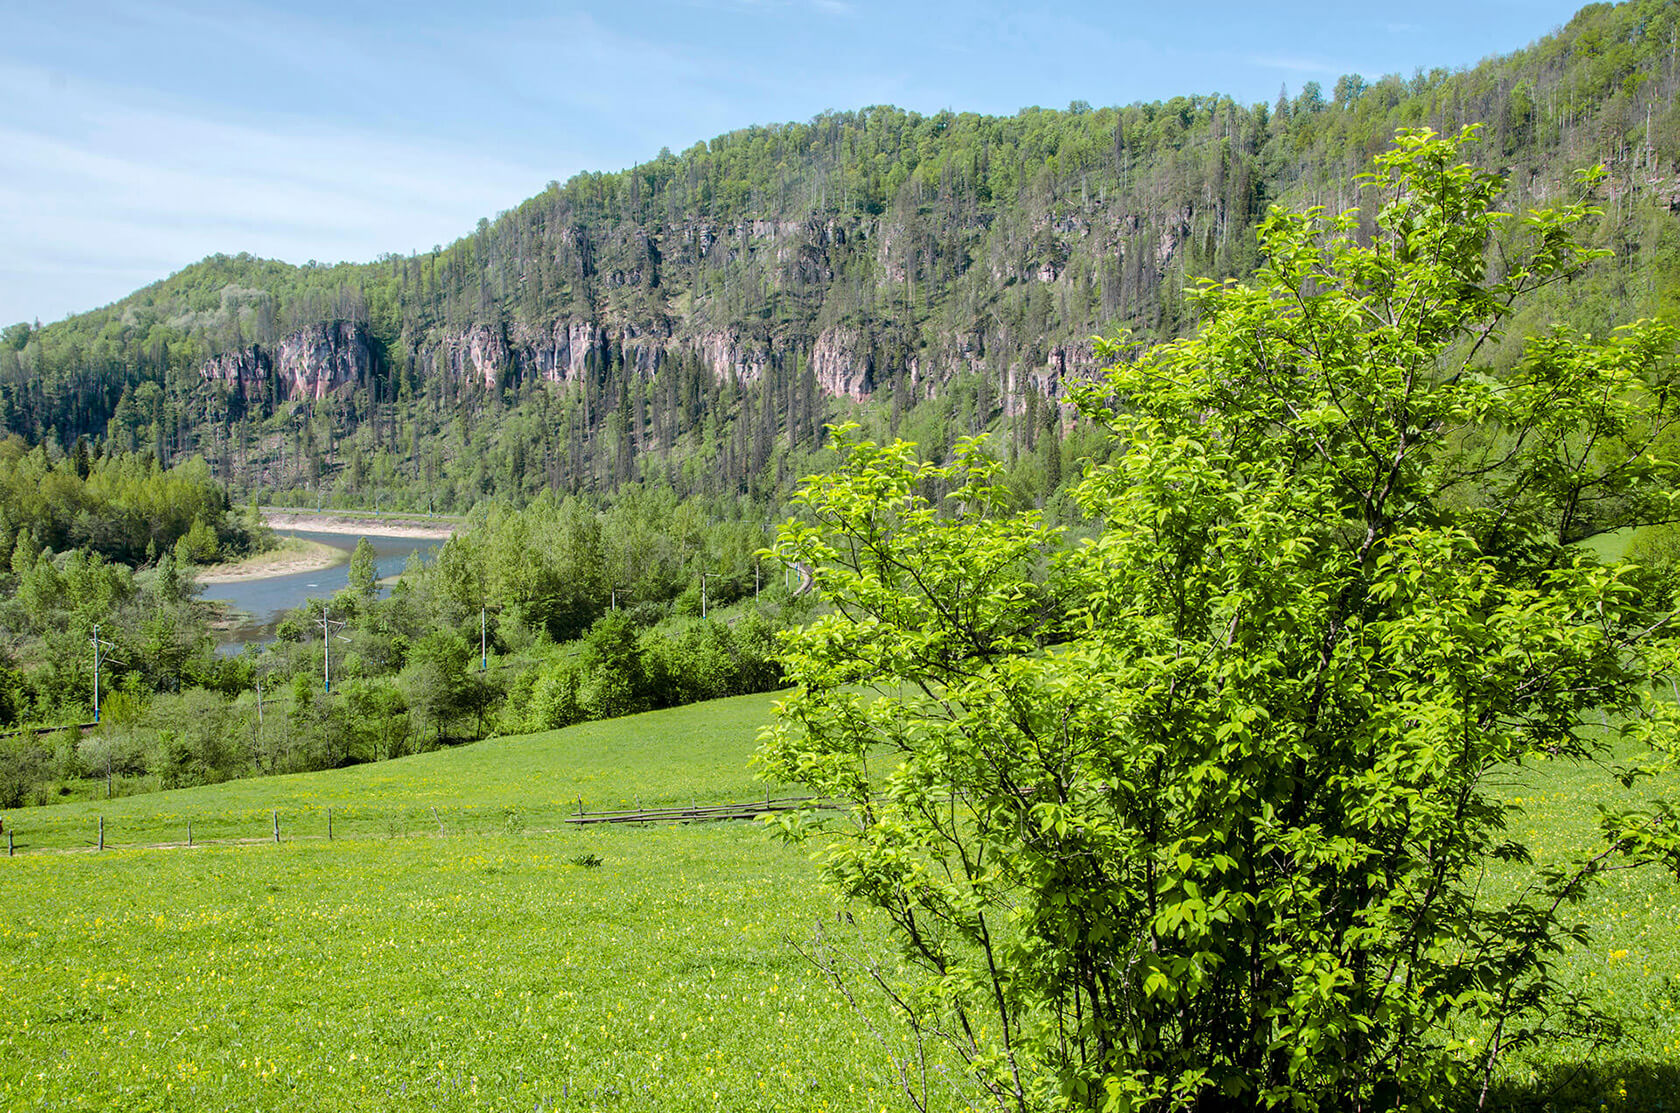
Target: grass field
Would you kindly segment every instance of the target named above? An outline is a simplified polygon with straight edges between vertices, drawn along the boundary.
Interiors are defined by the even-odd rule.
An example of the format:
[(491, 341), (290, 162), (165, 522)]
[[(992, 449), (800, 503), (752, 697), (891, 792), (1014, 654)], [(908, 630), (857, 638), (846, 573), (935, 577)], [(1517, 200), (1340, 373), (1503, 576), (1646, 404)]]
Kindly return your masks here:
[(758, 726), (768, 718), (771, 697), (757, 694), (616, 720), (585, 723), (560, 731), (504, 739), (329, 772), (242, 780), (199, 788), (73, 803), (12, 813), (6, 818), (20, 852), (41, 848), (75, 848), (95, 845), (100, 817), (105, 819), (107, 846), (185, 841), (187, 820), (192, 819), (195, 840), (267, 836), (277, 808), (285, 837), (325, 837), (327, 808), (332, 808), (334, 835), (435, 833), (492, 830), (510, 826), (554, 828), (580, 805), (593, 812), (629, 807), (748, 800), (764, 796), (765, 786), (754, 780), (746, 764)]
[[(561, 822), (581, 794), (588, 809), (752, 799), (764, 793), (745, 765), (770, 697), (755, 696), (493, 742), (365, 767), (7, 813), (20, 853), (0, 866), (0, 1109), (876, 1110), (901, 1108), (884, 1049), (793, 948), (820, 924), (867, 950), (885, 952), (884, 935), (863, 916), (843, 926), (807, 860), (746, 824), (573, 828)], [(1680, 1108), (1680, 884), (1651, 871), (1617, 875), (1580, 915), (1594, 926), (1593, 944), (1567, 955), (1568, 978), (1626, 1018), (1627, 1036), (1606, 1053), (1553, 1044), (1512, 1068), (1501, 1108), (1632, 1110)], [(1562, 858), (1589, 839), (1596, 805), (1612, 798), (1598, 771), (1540, 765), (1509, 787), (1530, 811), (1524, 835), (1541, 858)], [(172, 849), (123, 845), (180, 841), (189, 815), (199, 838), (267, 838), (277, 808), (285, 841)], [(110, 851), (84, 854), (103, 814)], [(960, 1091), (947, 1085), (933, 1107), (963, 1109)], [(326, 807), (334, 807), (336, 841), (323, 839)]]
[[(1508, 1065), (1501, 1108), (1567, 1111), (1630, 1110), (1680, 1110), (1680, 880), (1656, 867), (1612, 873), (1576, 915), (1592, 929), (1591, 943), (1569, 951), (1561, 958), (1566, 982), (1622, 1020), (1625, 1036), (1608, 1047), (1595, 1049), (1565, 1044), (1549, 1044)], [(1626, 804), (1629, 796), (1602, 767), (1542, 762), (1513, 779), (1506, 794), (1527, 812), (1509, 833), (1529, 846), (1538, 865), (1566, 863), (1601, 841), (1595, 825), (1600, 805)], [(1634, 799), (1680, 795), (1676, 777), (1671, 774), (1664, 784), (1641, 783), (1631, 794)]]
[(10, 922), (0, 932), (0, 992), (12, 1020), (0, 1039), (0, 1104), (9, 1109), (797, 1109), (876, 1110), (889, 1099), (882, 1055), (781, 936), (833, 915), (801, 860), (772, 845), (756, 830), (739, 826), (441, 839), (405, 839), (180, 852), (128, 851), (19, 859), (4, 882)]
[[(0, 1109), (878, 1109), (893, 1102), (885, 1053), (790, 945), (837, 916), (806, 859), (748, 825), (570, 828), (559, 821), (581, 794), (590, 809), (762, 797), (744, 762), (770, 697), (755, 696), (343, 770), (9, 813), (21, 853), (0, 867), (0, 995), (10, 1021), (0, 1033)], [(284, 843), (75, 853), (96, 815), (106, 816), (108, 844), (170, 837), (192, 814), (199, 836), (265, 835), (277, 807), (286, 832)], [(305, 836), (333, 803), (336, 841)]]

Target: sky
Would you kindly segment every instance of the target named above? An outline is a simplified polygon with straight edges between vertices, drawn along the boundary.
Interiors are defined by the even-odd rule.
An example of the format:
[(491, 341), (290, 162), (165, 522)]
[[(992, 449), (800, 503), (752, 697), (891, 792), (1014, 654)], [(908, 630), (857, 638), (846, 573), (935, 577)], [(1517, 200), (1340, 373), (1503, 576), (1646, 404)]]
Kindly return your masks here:
[(1378, 76), (1465, 65), (1522, 47), (1566, 22), (1583, 0), (1415, 0), (1407, 5), (1203, 0), (1199, 3), (857, 0), (625, 0), (603, 3), (406, 0), (119, 0), (0, 0), (0, 296), (0, 323), (55, 319), (112, 302), (209, 254), (246, 252), (293, 262), (364, 261), (450, 242), (545, 187), (586, 170), (616, 170), (740, 127), (874, 105), (1001, 114), (1083, 100), (1098, 106), (1217, 92), (1255, 103), (1316, 80), (1328, 91), (1342, 73)]

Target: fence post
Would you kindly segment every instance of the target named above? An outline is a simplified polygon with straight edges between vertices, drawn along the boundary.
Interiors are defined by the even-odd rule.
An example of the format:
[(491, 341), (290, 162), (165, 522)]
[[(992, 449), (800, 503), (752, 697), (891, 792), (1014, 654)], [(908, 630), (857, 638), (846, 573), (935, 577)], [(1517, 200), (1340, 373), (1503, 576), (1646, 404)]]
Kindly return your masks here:
[(327, 819), (327, 837), (328, 841), (332, 841), (333, 837), (332, 818), (333, 809), (329, 806), (326, 813)]
[(98, 820), (98, 850), (103, 851), (105, 847), (105, 825), (103, 817), (101, 815)]
[(434, 819), (437, 823), (440, 833), (444, 833), (444, 825), (443, 825), (436, 806), (432, 806), (431, 811)]
[(7, 830), (8, 852), (8, 857), (14, 856), (15, 852), (13, 838), (13, 832)]
[(276, 844), (280, 843), (280, 825), (278, 819), (278, 812), (276, 808), (272, 813), (273, 821), (273, 837)]
[(187, 832), (187, 845), (190, 849), (194, 844), (192, 820), (190, 816), (186, 820)]

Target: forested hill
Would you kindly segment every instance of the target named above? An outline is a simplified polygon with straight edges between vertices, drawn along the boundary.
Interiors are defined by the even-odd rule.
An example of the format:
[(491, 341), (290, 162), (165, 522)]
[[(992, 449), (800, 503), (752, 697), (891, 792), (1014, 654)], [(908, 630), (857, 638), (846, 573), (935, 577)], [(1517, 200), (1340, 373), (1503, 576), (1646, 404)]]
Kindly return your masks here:
[(1124, 327), (1155, 338), (1188, 328), (1181, 288), (1198, 277), (1246, 275), (1255, 264), (1255, 227), (1271, 204), (1355, 206), (1354, 178), (1400, 127), (1484, 124), (1478, 158), (1510, 173), (1512, 209), (1563, 199), (1581, 165), (1607, 164), (1597, 236), (1615, 254), (1558, 309), (1588, 328), (1680, 308), (1680, 111), (1676, 109), (1678, 0), (1592, 5), (1526, 50), (1467, 69), (1312, 84), (1255, 106), (1208, 94), (1116, 108), (1027, 109), (1010, 118), (873, 108), (734, 132), (618, 173), (587, 173), (551, 187), (444, 248), (357, 265), (295, 266), (243, 256), (214, 256), (108, 307), (41, 328), (13, 325), (0, 344), (0, 427), (66, 451), (81, 437), (171, 460), (196, 452), (241, 495), (460, 510), (487, 496), (523, 500), (545, 487), (606, 493), (629, 481), (665, 478), (682, 494), (774, 496), (801, 469), (843, 397), (872, 400), (879, 421), (937, 445), (994, 426), (1011, 456), (1040, 466), (1020, 481), (1040, 494), (1060, 476), (1056, 399), (1063, 375), (1090, 367), (1090, 336)]

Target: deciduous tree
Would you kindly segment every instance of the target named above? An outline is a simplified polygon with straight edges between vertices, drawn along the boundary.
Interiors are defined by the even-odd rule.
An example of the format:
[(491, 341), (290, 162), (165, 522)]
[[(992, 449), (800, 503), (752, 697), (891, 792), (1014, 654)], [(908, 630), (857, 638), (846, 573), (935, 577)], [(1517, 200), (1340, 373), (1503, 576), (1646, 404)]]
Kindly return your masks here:
[(348, 586), (351, 592), (362, 601), (369, 601), (377, 597), (378, 589), (377, 557), (373, 545), (363, 536), (358, 541), (352, 553), (348, 573)]
[(1379, 208), (1375, 240), (1361, 240), (1356, 216), (1274, 211), (1263, 227), (1266, 263), (1253, 285), (1203, 285), (1198, 335), (1128, 357), (1078, 398), (1083, 417), (1113, 431), (1113, 461), (1089, 469), (1077, 499), (1101, 532), (1078, 546), (1010, 505), (981, 441), (961, 441), (950, 463), (919, 463), (911, 446), (848, 445), (841, 470), (805, 483), (804, 517), (781, 530), (776, 555), (810, 565), (832, 610), (785, 644), (792, 692), (759, 751), (765, 773), (849, 804), (846, 823), (796, 816), (785, 830), (820, 840), (824, 869), (844, 894), (881, 908), (924, 977), (894, 993), (918, 1033), (951, 1041), (1001, 1108), (1392, 1110), (1474, 1101), (1506, 1054), (1546, 1038), (1608, 1030), (1554, 972), (1555, 952), (1578, 933), (1568, 909), (1606, 869), (1651, 863), (1680, 869), (1673, 804), (1606, 811), (1601, 841), (1568, 866), (1531, 864), (1517, 805), (1500, 788), (1536, 763), (1604, 758), (1612, 746), (1580, 727), (1588, 711), (1622, 724), (1613, 750), (1628, 781), (1668, 766), (1676, 734), (1670, 605), (1629, 565), (1604, 565), (1572, 543), (1667, 511), (1665, 453), (1675, 415), (1676, 330), (1642, 321), (1601, 342), (1559, 331), (1531, 341), (1513, 371), (1491, 374), (1482, 354), (1523, 294), (1578, 273), (1592, 258), (1574, 239), (1587, 204), (1510, 218), (1493, 211), (1501, 181), (1459, 163), (1459, 138), (1405, 132), (1366, 183)]

